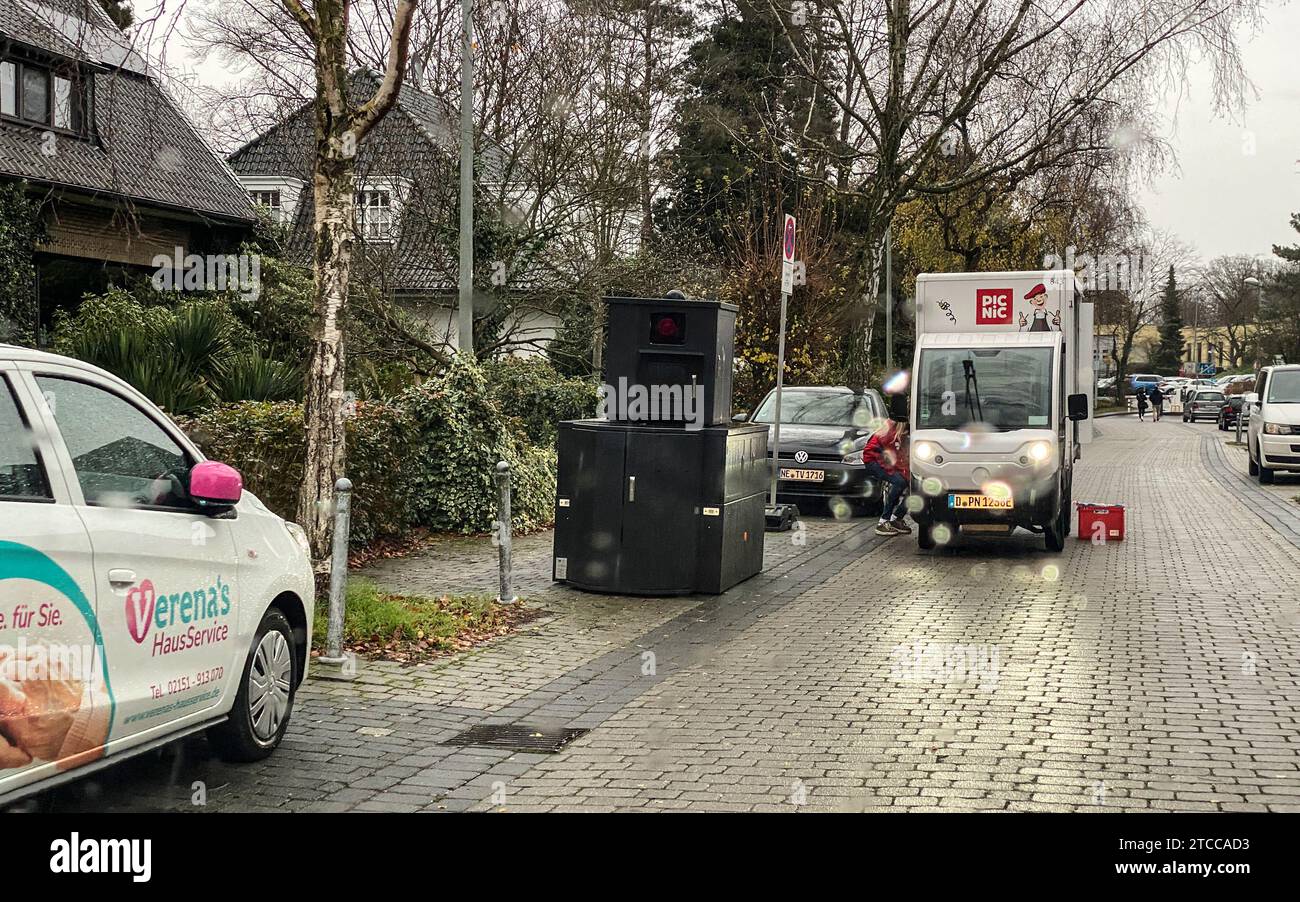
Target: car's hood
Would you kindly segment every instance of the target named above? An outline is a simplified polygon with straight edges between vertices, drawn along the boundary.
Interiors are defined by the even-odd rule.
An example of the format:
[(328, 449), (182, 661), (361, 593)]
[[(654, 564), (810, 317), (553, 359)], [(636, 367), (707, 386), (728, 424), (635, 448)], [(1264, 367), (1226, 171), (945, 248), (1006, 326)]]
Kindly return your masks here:
[[(848, 452), (840, 449), (846, 439), (852, 446), (848, 450), (854, 450), (865, 445), (873, 430), (852, 427), (809, 425), (782, 423), (780, 433), (781, 447), (783, 451), (836, 452), (843, 454)], [(774, 430), (769, 423), (769, 442), (771, 442)]]

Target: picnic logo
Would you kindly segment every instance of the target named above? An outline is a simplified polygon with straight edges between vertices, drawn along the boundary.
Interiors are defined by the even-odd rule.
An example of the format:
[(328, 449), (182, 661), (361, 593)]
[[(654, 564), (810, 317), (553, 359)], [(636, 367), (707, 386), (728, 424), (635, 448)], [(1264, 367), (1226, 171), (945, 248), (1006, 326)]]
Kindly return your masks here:
[(1012, 304), (1013, 296), (1012, 289), (1006, 288), (990, 289), (982, 288), (976, 290), (977, 309), (976, 314), (976, 324), (981, 325), (1010, 325), (1012, 317)]
[(148, 883), (152, 878), (152, 839), (82, 839), (79, 833), (73, 832), (68, 839), (56, 839), (51, 844), (50, 872), (56, 874), (130, 874), (134, 883)]

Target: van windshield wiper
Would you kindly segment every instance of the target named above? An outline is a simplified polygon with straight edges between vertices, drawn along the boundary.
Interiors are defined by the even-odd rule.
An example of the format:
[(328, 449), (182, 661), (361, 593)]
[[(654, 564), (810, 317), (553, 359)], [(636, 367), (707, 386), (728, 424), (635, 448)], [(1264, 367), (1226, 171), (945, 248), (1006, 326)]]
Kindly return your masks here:
[[(965, 399), (968, 410), (973, 420), (983, 421), (982, 404), (979, 397), (978, 382), (975, 369), (974, 361), (969, 359), (963, 359), (962, 363), (965, 380)], [(974, 389), (972, 398), (972, 388)]]

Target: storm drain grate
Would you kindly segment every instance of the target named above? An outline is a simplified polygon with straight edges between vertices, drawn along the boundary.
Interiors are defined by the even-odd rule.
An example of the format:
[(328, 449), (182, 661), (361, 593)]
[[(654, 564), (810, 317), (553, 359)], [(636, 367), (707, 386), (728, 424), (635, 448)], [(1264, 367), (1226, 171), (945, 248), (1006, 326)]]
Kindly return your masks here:
[(572, 741), (586, 733), (588, 729), (546, 727), (521, 723), (483, 724), (471, 728), (447, 740), (446, 744), (460, 746), (477, 746), (510, 749), (516, 751), (543, 753), (556, 753)]

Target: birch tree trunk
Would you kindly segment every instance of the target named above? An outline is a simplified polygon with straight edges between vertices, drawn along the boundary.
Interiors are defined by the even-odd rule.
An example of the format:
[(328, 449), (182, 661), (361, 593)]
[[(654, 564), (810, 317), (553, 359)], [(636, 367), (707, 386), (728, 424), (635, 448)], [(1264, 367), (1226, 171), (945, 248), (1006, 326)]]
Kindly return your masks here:
[(315, 217), (314, 256), (316, 324), (314, 328), (304, 403), (306, 449), (304, 474), (299, 496), (298, 521), (308, 533), (314, 560), (327, 561), (332, 526), (334, 485), (344, 474), (346, 460), (345, 401), (346, 358), (342, 318), (346, 302), (355, 228), (354, 157), (346, 155), (353, 138), (339, 133), (323, 135), (318, 141), (313, 191)]

